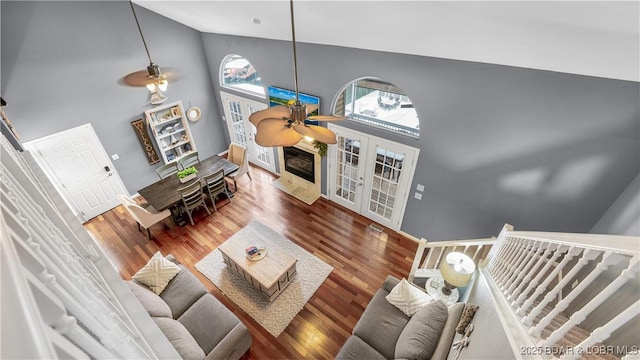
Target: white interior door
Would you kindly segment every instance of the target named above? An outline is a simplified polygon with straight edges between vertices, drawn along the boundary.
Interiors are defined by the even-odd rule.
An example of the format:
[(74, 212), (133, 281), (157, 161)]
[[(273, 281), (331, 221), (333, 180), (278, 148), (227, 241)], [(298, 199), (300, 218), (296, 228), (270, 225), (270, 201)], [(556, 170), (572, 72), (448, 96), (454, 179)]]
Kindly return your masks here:
[(337, 133), (338, 145), (330, 147), (329, 154), (329, 198), (334, 201), (360, 214), (394, 230), (398, 230), (401, 224), (409, 194), (419, 150), (411, 147), (330, 124), (329, 128)]
[(115, 207), (120, 204), (115, 194), (129, 194), (111, 161), (90, 124), (80, 126), (25, 143), (25, 147), (32, 151), (36, 160), (76, 214), (86, 221)]
[(266, 104), (254, 101), (238, 96), (221, 91), (221, 96), (230, 137), (232, 141), (242, 144), (248, 148), (249, 161), (254, 164), (274, 173), (276, 172), (275, 164), (274, 147), (265, 148), (255, 143), (256, 127), (248, 121), (248, 116), (254, 112), (267, 108)]

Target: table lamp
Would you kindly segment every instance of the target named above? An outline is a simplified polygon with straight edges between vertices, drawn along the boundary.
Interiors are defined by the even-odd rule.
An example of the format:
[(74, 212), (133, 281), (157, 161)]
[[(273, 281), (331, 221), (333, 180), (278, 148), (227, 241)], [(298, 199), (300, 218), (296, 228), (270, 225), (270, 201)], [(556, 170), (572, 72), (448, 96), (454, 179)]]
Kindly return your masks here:
[(450, 295), (453, 289), (464, 286), (470, 281), (472, 275), (476, 268), (472, 259), (464, 253), (456, 252), (451, 252), (445, 257), (445, 261), (441, 265), (441, 273), (444, 280), (444, 285), (441, 290), (443, 294), (447, 296)]

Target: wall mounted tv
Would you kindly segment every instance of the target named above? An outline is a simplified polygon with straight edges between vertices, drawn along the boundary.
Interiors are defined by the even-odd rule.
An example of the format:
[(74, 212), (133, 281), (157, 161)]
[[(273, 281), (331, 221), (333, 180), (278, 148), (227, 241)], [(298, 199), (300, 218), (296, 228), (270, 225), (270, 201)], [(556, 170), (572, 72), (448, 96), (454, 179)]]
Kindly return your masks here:
[[(285, 89), (272, 86), (268, 86), (269, 104), (271, 106), (280, 105), (289, 106), (288, 103), (291, 100), (296, 100), (295, 91)], [(299, 93), (299, 98), (301, 103), (306, 104), (317, 105), (317, 109), (313, 112), (307, 115), (311, 116), (319, 114), (319, 104), (320, 100), (319, 97), (307, 94)], [(316, 124), (318, 122), (312, 122)]]

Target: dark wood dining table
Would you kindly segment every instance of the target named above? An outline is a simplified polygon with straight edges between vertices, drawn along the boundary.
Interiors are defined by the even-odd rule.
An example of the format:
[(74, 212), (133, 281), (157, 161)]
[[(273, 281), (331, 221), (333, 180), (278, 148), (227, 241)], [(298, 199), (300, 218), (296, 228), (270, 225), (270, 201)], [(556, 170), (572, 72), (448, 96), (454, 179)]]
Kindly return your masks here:
[[(159, 211), (172, 207), (181, 200), (181, 195), (177, 190), (197, 180), (191, 180), (186, 183), (182, 183), (176, 174), (163, 179), (158, 181), (139, 190), (138, 194), (142, 196), (149, 204)], [(197, 175), (199, 179), (212, 174), (220, 169), (224, 169), (224, 174), (227, 175), (236, 172), (239, 168), (239, 166), (218, 155), (214, 155), (195, 165), (198, 171)]]

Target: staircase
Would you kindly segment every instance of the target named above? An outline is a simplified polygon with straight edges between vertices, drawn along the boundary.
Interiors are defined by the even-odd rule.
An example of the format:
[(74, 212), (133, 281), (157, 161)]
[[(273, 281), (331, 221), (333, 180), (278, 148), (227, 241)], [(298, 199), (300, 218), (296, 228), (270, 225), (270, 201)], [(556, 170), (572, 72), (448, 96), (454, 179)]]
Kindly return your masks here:
[[(590, 333), (578, 326), (574, 326), (564, 335), (565, 336), (552, 346), (552, 355), (556, 357), (564, 355), (569, 349), (573, 349), (577, 347), (577, 345), (588, 339), (590, 335)], [(588, 360), (619, 360), (620, 358), (604, 351), (595, 351), (601, 349), (604, 345), (601, 343), (594, 346), (594, 351), (592, 351), (588, 354), (582, 354), (579, 359)], [(555, 316), (550, 324), (542, 331), (541, 336), (543, 340), (570, 320), (563, 312), (561, 312)], [(550, 306), (546, 306), (536, 318), (533, 324), (537, 324), (541, 319), (549, 314), (554, 308)]]
[[(440, 262), (451, 251), (463, 252), (472, 257), (478, 266), (478, 277), (486, 282), (494, 306), (516, 357), (526, 359), (639, 359), (640, 338), (624, 336), (631, 333), (631, 321), (640, 316), (640, 300), (637, 295), (640, 282), (637, 275), (640, 270), (640, 238), (629, 236), (514, 231), (512, 226), (506, 224), (497, 238), (447, 241), (428, 243), (425, 239), (421, 240), (408, 279), (439, 275)], [(605, 346), (608, 342), (625, 344), (621, 346)]]

